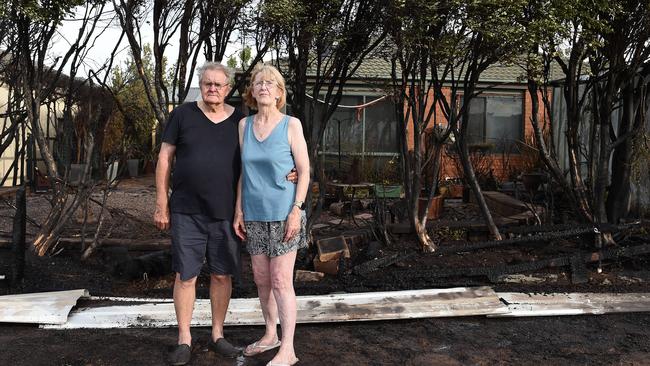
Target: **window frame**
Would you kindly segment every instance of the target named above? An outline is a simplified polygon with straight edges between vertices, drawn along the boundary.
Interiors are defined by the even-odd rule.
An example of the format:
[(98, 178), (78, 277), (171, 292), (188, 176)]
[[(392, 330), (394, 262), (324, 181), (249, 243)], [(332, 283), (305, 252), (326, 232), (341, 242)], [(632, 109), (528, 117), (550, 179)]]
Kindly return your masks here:
[[(482, 128), (482, 144), (488, 144), (487, 131), (487, 116), (488, 112), (487, 105), (487, 99), (491, 97), (510, 97), (519, 98), (521, 101), (521, 117), (520, 121), (521, 135), (521, 141), (525, 141), (526, 135), (525, 125), (526, 121), (526, 93), (523, 91), (500, 91), (498, 92), (493, 91), (489, 92), (483, 92), (473, 98), (469, 103), (473, 102), (478, 98), (483, 99)], [(518, 155), (522, 153), (516, 149), (511, 149), (511, 151), (502, 151), (495, 149), (491, 149), (487, 154), (494, 155), (501, 155), (505, 153)], [(461, 93), (458, 97), (459, 102), (465, 96)], [(465, 124), (465, 121), (461, 122)]]

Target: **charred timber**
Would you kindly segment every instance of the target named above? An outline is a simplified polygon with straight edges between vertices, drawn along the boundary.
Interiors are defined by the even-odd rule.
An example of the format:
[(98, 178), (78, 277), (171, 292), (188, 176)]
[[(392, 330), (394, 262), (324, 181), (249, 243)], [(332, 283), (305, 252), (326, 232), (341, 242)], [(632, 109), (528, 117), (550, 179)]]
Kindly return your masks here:
[(542, 225), (512, 226), (502, 228), (502, 232), (507, 234), (522, 235), (538, 233), (553, 232), (557, 232), (578, 229), (593, 229), (593, 225), (586, 225), (564, 224), (558, 224), (554, 225)]
[(470, 242), (466, 242), (462, 244), (458, 244), (451, 246), (440, 246), (438, 250), (434, 254), (442, 254), (471, 251), (489, 248), (499, 247), (511, 245), (524, 244), (530, 244), (541, 243), (563, 238), (572, 237), (588, 234), (594, 234), (594, 227), (585, 227), (581, 228), (554, 232), (550, 232), (542, 234), (494, 241)]
[[(456, 244), (449, 246), (440, 246), (438, 250), (434, 254), (441, 254), (470, 251), (483, 249), (510, 245), (542, 243), (558, 239), (602, 232), (614, 232), (623, 230), (627, 230), (640, 225), (640, 222), (618, 225), (602, 225), (598, 227), (588, 226), (575, 227), (568, 229), (557, 231), (549, 230), (552, 228), (565, 228), (565, 225), (557, 225), (542, 227), (542, 231), (535, 230), (543, 234), (536, 235), (532, 235), (495, 241), (467, 242), (460, 244)], [(537, 228), (535, 225), (527, 228)], [(529, 232), (536, 232), (532, 230)]]
[(408, 253), (396, 253), (392, 255), (385, 257), (372, 260), (358, 265), (353, 269), (353, 273), (359, 275), (364, 276), (374, 271), (391, 265), (398, 262), (410, 259), (415, 257), (420, 253), (414, 252)]
[[(645, 244), (629, 247), (621, 247), (604, 250), (599, 252), (585, 253), (579, 253), (569, 256), (559, 257), (510, 265), (446, 269), (404, 270), (397, 270), (391, 274), (396, 278), (405, 279), (428, 278), (475, 276), (486, 276), (489, 278), (494, 278), (501, 275), (525, 272), (538, 270), (546, 268), (571, 266), (573, 257), (578, 256), (585, 263), (590, 263), (605, 260), (615, 259), (623, 257), (631, 257), (650, 253), (650, 244)], [(573, 265), (576, 266), (576, 259), (573, 259)]]

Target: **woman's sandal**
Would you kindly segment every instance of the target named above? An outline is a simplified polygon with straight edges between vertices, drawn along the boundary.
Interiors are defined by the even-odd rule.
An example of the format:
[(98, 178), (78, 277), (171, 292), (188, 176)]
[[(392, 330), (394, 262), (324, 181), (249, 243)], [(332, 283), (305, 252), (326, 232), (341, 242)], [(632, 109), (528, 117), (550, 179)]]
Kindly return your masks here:
[(288, 364), (284, 363), (275, 363), (269, 362), (265, 365), (268, 366), (291, 366), (296, 365), (299, 361), (298, 357), (297, 359), (296, 357), (295, 360), (291, 363)]
[(268, 345), (259, 345), (260, 341), (255, 342), (247, 346), (243, 352), (243, 355), (248, 357), (257, 355), (273, 349), (277, 348), (281, 345), (281, 341), (277, 340), (274, 344)]

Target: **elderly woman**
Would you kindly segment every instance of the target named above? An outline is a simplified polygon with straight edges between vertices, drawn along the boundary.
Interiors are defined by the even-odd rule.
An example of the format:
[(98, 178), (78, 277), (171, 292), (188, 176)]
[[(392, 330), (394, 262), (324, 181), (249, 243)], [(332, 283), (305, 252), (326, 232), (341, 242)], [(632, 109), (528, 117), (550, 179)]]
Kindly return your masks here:
[[(258, 111), (255, 115), (242, 119), (239, 124), (239, 135), (241, 150), (242, 170), (233, 225), (238, 236), (247, 242), (247, 249), (251, 256), (253, 273), (266, 325), (265, 333), (262, 338), (246, 347), (243, 355), (252, 356), (279, 347), (278, 353), (267, 365), (293, 365), (298, 362), (293, 345), (296, 316), (296, 300), (293, 285), (293, 270), (297, 250), (306, 246), (304, 202), (309, 184), (309, 164), (308, 153), (300, 121), (281, 112), (286, 100), (285, 81), (277, 69), (269, 65), (261, 65), (252, 72), (250, 84), (245, 95), (246, 104)], [(285, 179), (285, 173), (295, 166), (298, 173), (297, 185)], [(278, 316), (282, 330), (282, 339), (278, 340), (277, 329)]]

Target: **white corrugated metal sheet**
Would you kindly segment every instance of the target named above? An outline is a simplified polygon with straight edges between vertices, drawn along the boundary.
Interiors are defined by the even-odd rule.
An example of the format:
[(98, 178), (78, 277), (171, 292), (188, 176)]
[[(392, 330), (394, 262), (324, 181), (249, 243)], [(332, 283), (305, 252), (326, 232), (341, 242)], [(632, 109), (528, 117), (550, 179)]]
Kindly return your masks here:
[[(309, 323), (403, 319), (498, 314), (508, 311), (493, 290), (487, 286), (477, 288), (462, 288), (343, 294), (312, 296), (301, 296), (297, 297), (298, 323)], [(137, 304), (136, 305), (84, 308), (72, 311), (67, 323), (44, 327), (58, 329), (91, 328), (164, 327), (177, 326), (173, 303)], [(232, 299), (226, 317), (225, 325), (260, 325), (264, 324), (258, 298), (249, 299)], [(192, 326), (211, 326), (211, 313), (209, 300), (205, 299), (196, 301), (192, 322)]]
[(609, 313), (636, 312), (650, 312), (650, 293), (564, 293), (542, 294), (510, 293), (498, 293), (499, 297), (506, 303), (509, 311), (505, 313), (489, 316), (505, 317), (544, 316), (577, 315), (588, 314), (597, 315)]
[(0, 322), (23, 323), (46, 324), (62, 324), (66, 322), (70, 311), (80, 297), (88, 297), (88, 291), (84, 289), (75, 290), (11, 295), (0, 296)]

